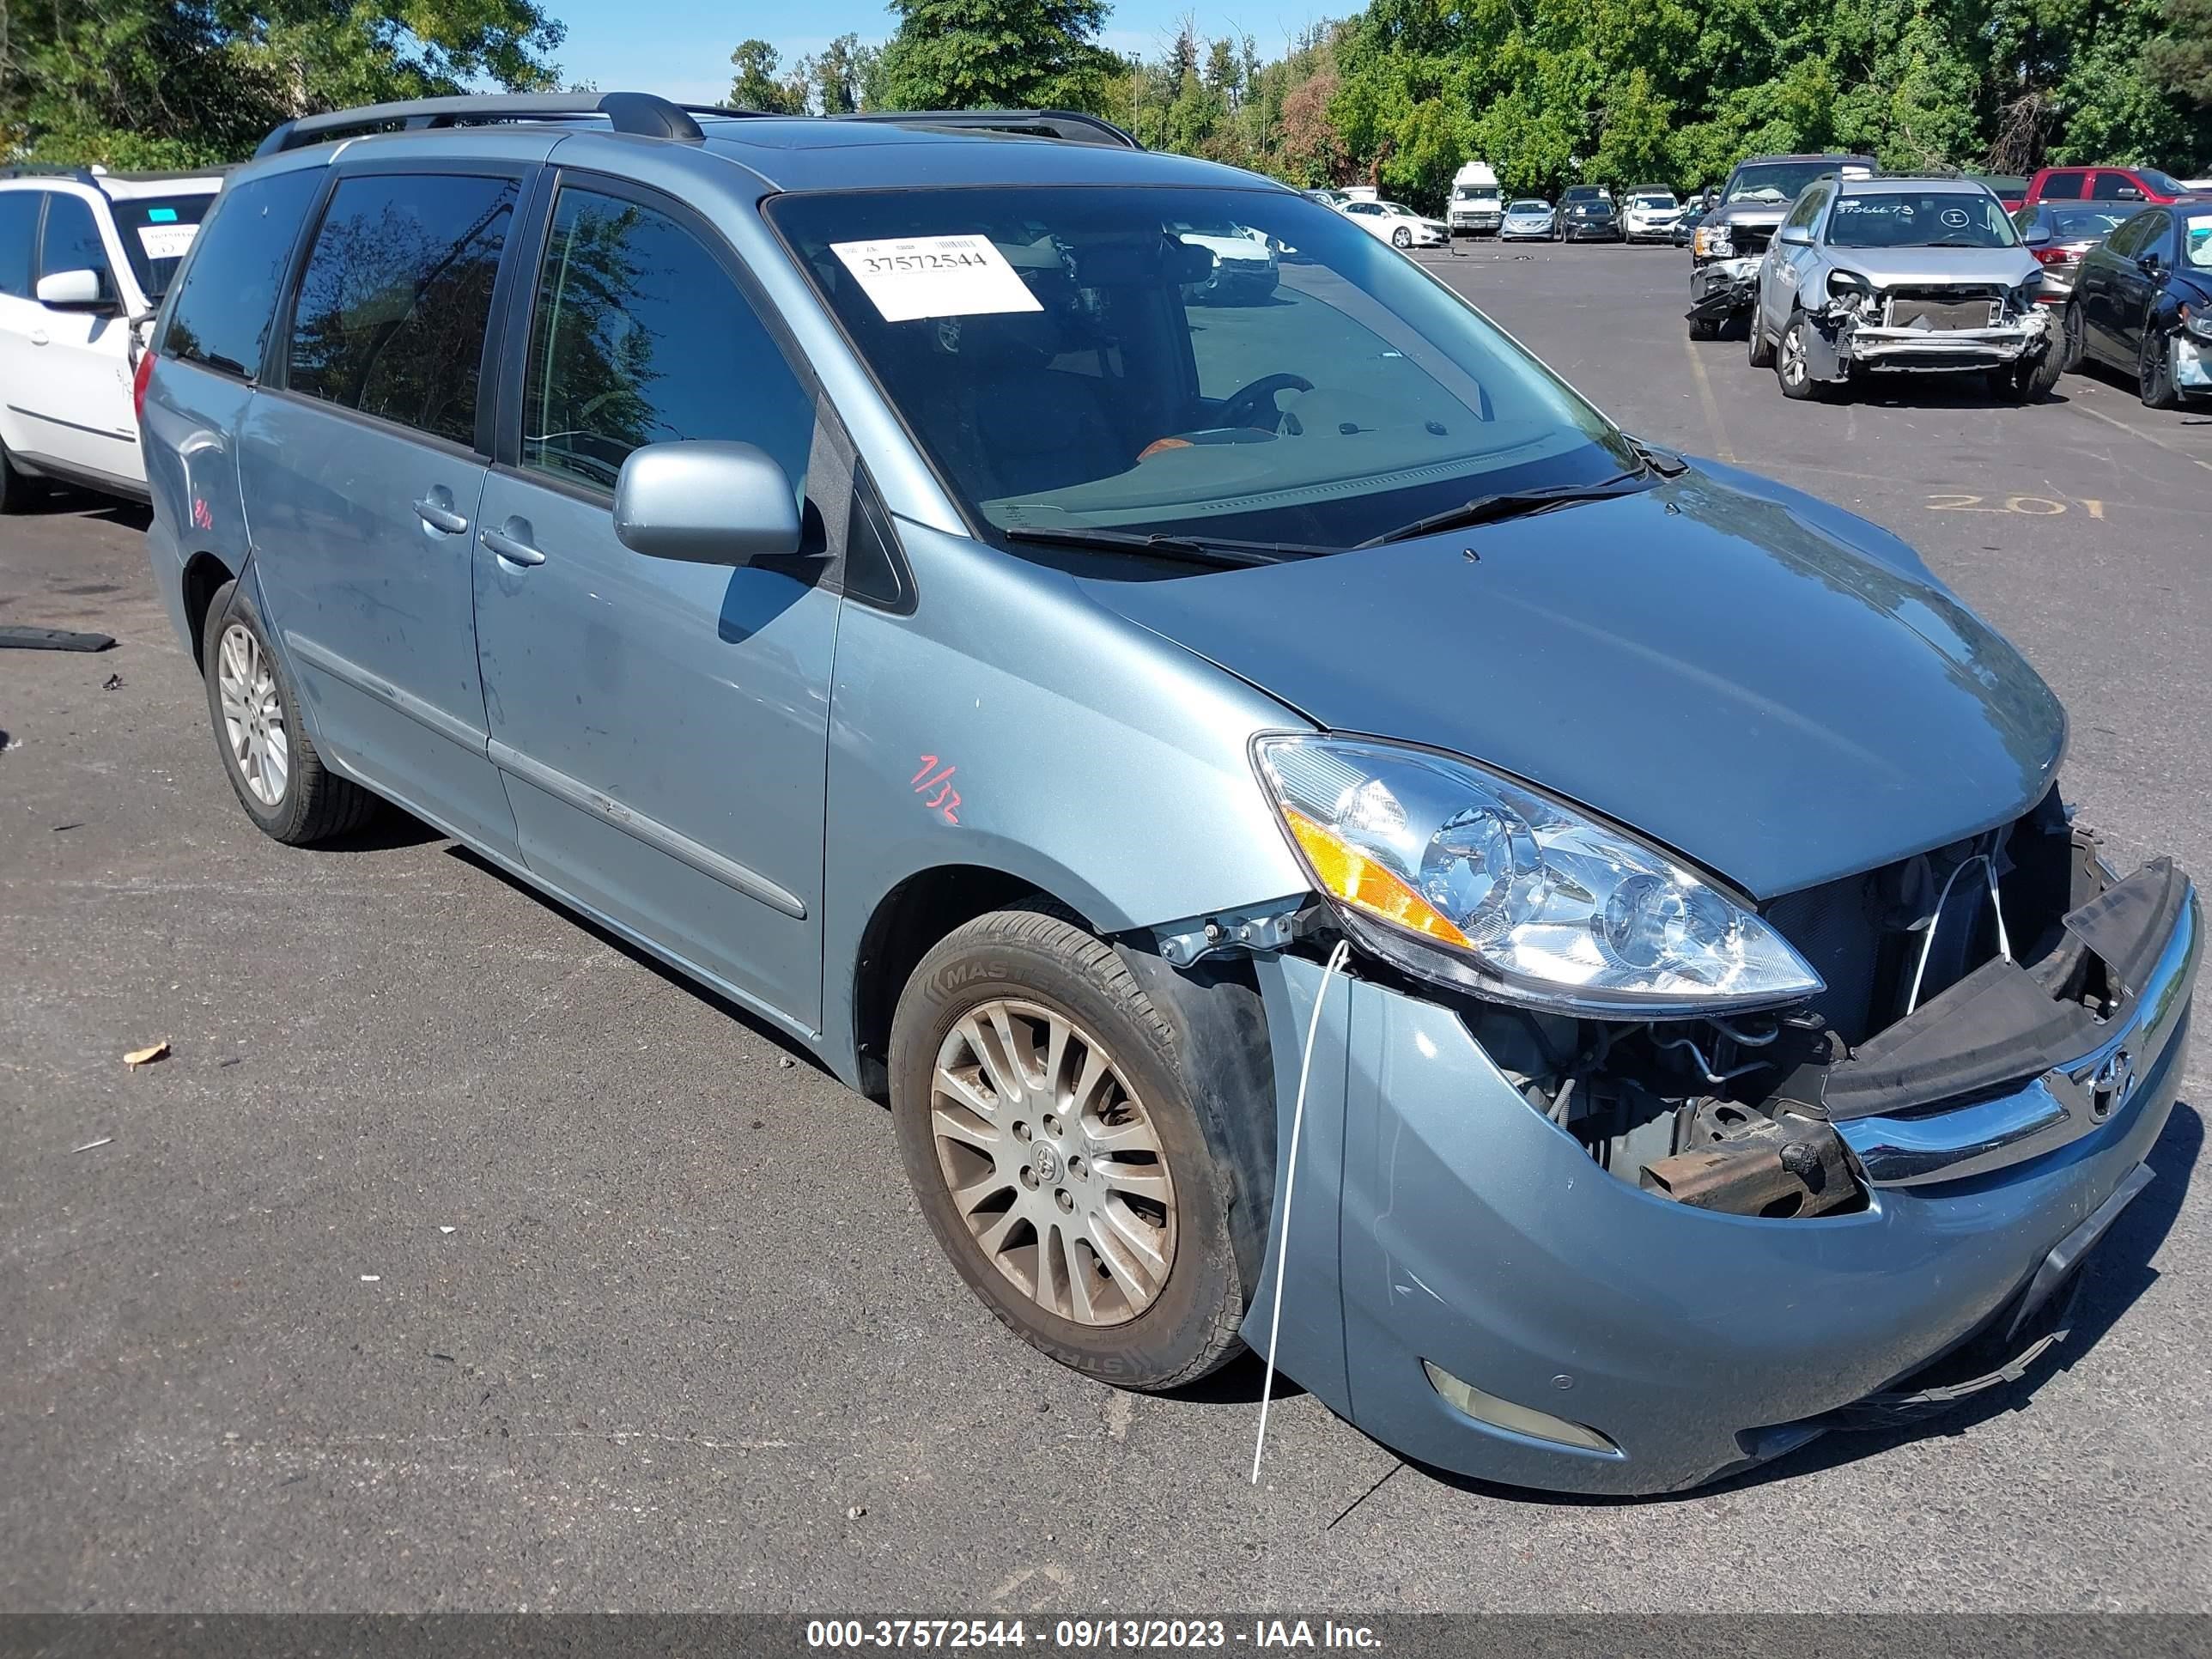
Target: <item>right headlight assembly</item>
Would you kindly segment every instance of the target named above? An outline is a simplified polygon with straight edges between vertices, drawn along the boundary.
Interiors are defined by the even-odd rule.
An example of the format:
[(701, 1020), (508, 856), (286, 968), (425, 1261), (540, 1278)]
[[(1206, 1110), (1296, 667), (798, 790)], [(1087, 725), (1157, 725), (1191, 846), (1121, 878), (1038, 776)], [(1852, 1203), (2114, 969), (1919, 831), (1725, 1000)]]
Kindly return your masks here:
[(1669, 1018), (1723, 1013), (1795, 1001), (1824, 989), (1822, 980), (1765, 921), (1658, 849), (1471, 763), (1419, 748), (1367, 739), (1280, 736), (1255, 740), (1255, 761), (1293, 846), (1316, 885), (1359, 942), (1407, 972), (1525, 1006), (1600, 1018)]

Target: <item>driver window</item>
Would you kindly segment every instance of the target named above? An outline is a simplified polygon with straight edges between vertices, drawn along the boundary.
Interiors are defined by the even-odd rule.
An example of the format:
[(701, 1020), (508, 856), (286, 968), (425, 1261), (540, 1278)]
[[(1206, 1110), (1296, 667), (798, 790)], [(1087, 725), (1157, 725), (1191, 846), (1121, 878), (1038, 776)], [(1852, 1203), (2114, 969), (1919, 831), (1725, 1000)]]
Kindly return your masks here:
[(635, 201), (568, 187), (557, 199), (538, 277), (524, 399), (520, 465), (573, 483), (611, 493), (627, 455), (647, 443), (690, 439), (734, 440), (755, 444), (779, 464), (802, 496), (814, 428), (815, 407), (744, 295), (709, 251), (671, 217)]
[(112, 301), (116, 296), (106, 248), (92, 208), (78, 196), (58, 191), (50, 192), (38, 274), (41, 277), (67, 270), (90, 268), (99, 278), (100, 298)]

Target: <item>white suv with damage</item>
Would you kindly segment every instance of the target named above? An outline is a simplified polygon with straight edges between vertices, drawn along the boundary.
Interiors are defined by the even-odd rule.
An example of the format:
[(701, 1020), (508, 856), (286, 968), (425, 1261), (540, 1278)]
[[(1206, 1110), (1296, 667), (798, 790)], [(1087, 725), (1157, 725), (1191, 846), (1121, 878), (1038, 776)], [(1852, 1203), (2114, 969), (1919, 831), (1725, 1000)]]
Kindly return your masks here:
[(51, 478), (137, 500), (147, 495), (132, 392), (142, 334), (221, 185), (221, 173), (125, 174), (84, 168), (0, 172), (0, 511), (15, 511)]

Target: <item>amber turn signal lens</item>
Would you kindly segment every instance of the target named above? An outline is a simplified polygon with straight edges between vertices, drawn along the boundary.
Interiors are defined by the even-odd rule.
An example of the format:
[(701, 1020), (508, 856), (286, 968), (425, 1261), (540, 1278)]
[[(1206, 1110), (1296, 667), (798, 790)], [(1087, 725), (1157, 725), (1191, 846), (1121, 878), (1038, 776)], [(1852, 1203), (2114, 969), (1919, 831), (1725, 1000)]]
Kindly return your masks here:
[(1370, 914), (1442, 943), (1464, 948), (1471, 944), (1466, 934), (1420, 896), (1402, 878), (1296, 809), (1284, 807), (1284, 814), (1293, 836), (1324, 890), (1337, 898)]

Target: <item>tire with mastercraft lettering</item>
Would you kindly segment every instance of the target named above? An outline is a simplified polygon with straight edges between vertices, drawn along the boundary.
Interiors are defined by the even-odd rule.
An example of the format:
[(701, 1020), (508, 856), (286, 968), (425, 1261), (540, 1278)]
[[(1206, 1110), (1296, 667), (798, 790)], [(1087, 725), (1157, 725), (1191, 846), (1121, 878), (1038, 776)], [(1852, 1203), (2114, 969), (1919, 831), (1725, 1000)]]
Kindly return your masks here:
[(895, 1011), (889, 1058), (891, 1111), (905, 1171), (933, 1233), (970, 1289), (1018, 1336), (1074, 1370), (1121, 1387), (1157, 1391), (1196, 1381), (1235, 1355), (1249, 1296), (1232, 1243), (1229, 1213), (1239, 1191), (1256, 1191), (1264, 1176), (1237, 1166), (1236, 1154), (1194, 1102), (1175, 1031), (1112, 949), (1063, 912), (1042, 907), (989, 913), (951, 932), (913, 970)]

